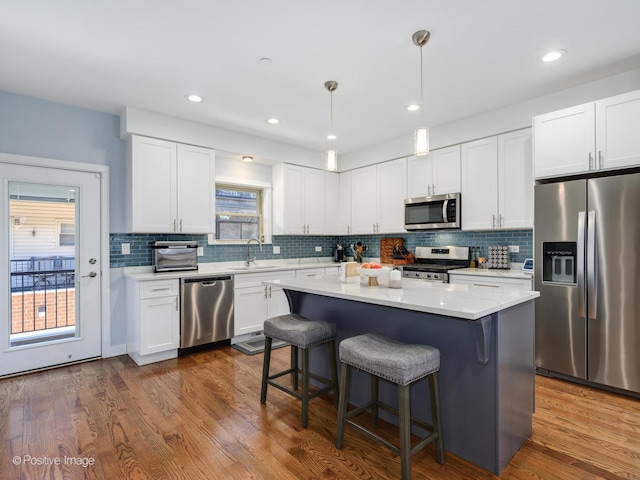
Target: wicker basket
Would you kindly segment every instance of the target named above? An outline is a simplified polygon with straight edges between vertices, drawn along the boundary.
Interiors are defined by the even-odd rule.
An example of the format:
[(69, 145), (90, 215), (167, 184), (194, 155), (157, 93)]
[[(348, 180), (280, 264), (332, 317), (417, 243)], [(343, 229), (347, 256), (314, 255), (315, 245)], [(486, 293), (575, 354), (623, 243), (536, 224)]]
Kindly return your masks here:
[(403, 238), (380, 238), (380, 260), (382, 264), (390, 264), (394, 263), (393, 254), (393, 246), (403, 246), (404, 242)]

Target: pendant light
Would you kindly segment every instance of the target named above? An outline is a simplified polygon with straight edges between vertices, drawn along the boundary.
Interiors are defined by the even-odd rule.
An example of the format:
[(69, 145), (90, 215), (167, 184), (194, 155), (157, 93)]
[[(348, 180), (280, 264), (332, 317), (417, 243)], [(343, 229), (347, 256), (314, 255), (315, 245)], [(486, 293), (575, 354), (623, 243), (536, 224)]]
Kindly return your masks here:
[[(330, 140), (334, 140), (337, 138), (334, 132), (333, 127), (333, 103), (332, 98), (333, 92), (338, 88), (338, 83), (334, 81), (328, 81), (324, 83), (325, 90), (326, 88), (330, 94), (330, 131), (326, 138)], [(331, 147), (326, 153), (326, 170), (331, 171), (337, 171), (337, 151)]]
[(424, 124), (424, 114), (423, 85), (423, 60), (422, 47), (430, 40), (430, 32), (426, 30), (422, 30), (415, 32), (412, 36), (412, 40), (415, 45), (420, 47), (420, 104), (421, 126), (415, 129), (414, 142), (414, 153), (418, 156), (423, 156), (429, 154), (429, 129)]

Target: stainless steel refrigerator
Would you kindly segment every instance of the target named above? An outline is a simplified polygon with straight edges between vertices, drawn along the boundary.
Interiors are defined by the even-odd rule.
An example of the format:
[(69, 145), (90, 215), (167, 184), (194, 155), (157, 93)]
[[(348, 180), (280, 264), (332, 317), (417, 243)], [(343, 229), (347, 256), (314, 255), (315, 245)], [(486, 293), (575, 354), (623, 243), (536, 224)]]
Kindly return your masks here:
[(536, 368), (540, 371), (547, 371), (629, 391), (640, 392), (640, 173), (578, 180), (537, 185), (535, 191), (534, 245), (535, 287), (541, 294), (536, 304)]

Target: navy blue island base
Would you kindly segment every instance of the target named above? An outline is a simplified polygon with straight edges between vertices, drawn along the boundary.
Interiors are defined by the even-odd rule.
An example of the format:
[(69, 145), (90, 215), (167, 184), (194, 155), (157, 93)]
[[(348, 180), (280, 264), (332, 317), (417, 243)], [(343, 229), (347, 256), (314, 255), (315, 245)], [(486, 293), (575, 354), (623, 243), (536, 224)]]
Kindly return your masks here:
[[(499, 475), (520, 447), (532, 433), (532, 417), (534, 410), (534, 300), (530, 300), (475, 320), (470, 320), (292, 290), (284, 286), (293, 313), (298, 313), (310, 319), (334, 322), (338, 329), (338, 342), (345, 338), (369, 332), (379, 333), (404, 342), (432, 345), (441, 351), (440, 386), (445, 450)], [(420, 382), (412, 387), (412, 415), (428, 423), (431, 421), (428, 388), (428, 382)], [(362, 404), (369, 400), (369, 375), (354, 370), (349, 398), (353, 404)], [(325, 350), (314, 349), (311, 353), (311, 370), (326, 377), (330, 372)], [(380, 400), (397, 407), (397, 389), (385, 382), (380, 382)], [(386, 417), (389, 421), (397, 422), (393, 417)]]

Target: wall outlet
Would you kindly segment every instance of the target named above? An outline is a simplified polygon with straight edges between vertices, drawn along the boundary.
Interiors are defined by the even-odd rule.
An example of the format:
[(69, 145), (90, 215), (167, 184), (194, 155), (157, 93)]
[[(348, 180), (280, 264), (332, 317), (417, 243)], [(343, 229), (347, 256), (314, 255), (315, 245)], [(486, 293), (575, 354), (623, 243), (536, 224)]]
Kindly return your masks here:
[(519, 245), (510, 245), (509, 248), (509, 252), (514, 253), (519, 253), (520, 251)]
[(316, 246), (315, 248), (315, 252), (322, 252), (322, 247), (320, 246)]
[(128, 243), (122, 243), (121, 246), (121, 253), (124, 255), (128, 255), (131, 253), (130, 250), (130, 244)]
[(203, 256), (204, 254), (204, 248), (202, 247), (197, 247), (197, 256)]
[(280, 248), (280, 246), (275, 246), (274, 244), (273, 249), (273, 254), (279, 254), (281, 253)]

